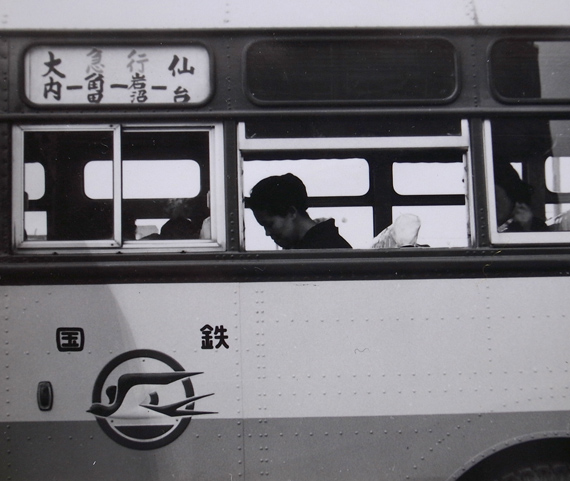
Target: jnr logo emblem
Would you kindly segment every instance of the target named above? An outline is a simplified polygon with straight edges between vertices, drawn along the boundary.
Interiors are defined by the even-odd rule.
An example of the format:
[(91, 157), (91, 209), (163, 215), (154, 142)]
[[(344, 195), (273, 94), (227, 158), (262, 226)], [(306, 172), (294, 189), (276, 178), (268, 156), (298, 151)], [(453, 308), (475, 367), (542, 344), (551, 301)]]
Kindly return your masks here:
[(118, 356), (107, 364), (96, 379), (92, 396), (92, 404), (88, 411), (96, 416), (97, 422), (108, 436), (121, 445), (135, 449), (153, 449), (167, 445), (180, 436), (188, 426), (193, 415), (215, 414), (215, 412), (195, 410), (195, 402), (214, 394), (196, 395), (190, 378), (203, 373), (186, 371), (176, 360), (161, 352), (150, 350), (133, 350)]

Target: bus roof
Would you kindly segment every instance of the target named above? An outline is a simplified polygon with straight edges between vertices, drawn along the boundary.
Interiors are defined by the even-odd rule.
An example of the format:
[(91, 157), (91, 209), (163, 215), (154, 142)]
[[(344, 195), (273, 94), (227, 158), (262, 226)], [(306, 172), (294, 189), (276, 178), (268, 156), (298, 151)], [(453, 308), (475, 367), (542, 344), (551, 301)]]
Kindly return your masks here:
[(94, 3), (74, 0), (52, 0), (41, 2), (34, 0), (3, 0), (0, 5), (0, 30), (156, 30), (223, 29), (348, 28), (384, 28), (499, 26), (561, 26), (570, 24), (570, 11), (567, 0), (542, 0), (539, 4), (534, 0), (348, 0), (167, 0), (161, 3), (154, 0), (99, 0)]

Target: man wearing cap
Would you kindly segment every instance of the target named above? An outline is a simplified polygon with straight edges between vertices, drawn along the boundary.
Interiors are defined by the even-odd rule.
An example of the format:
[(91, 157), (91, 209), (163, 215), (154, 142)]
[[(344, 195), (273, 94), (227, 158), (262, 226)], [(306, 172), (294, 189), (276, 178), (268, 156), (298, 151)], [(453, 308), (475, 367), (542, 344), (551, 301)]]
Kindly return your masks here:
[(250, 193), (250, 197), (246, 199), (246, 207), (251, 208), (258, 223), (265, 229), (266, 235), (271, 237), (275, 243), (285, 249), (322, 249), (351, 248), (350, 244), (340, 235), (333, 219), (317, 222), (309, 217), (306, 211), (308, 206), (308, 198), (306, 188), (302, 181), (291, 173), (280, 176), (273, 176), (262, 180), (254, 186)]

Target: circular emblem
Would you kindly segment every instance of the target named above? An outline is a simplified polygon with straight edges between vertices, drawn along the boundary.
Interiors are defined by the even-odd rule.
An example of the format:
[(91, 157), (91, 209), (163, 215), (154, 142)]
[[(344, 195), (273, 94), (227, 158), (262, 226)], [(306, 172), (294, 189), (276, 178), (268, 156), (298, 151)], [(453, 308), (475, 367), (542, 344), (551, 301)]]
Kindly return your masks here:
[(104, 367), (96, 379), (92, 396), (92, 404), (88, 411), (95, 415), (98, 423), (103, 430), (111, 439), (124, 446), (135, 449), (144, 450), (159, 448), (170, 443), (180, 436), (188, 426), (193, 415), (214, 414), (208, 411), (198, 411), (194, 409), (196, 401), (212, 395), (195, 396), (193, 385), (190, 378), (202, 373), (187, 371), (175, 360), (166, 354), (152, 350), (133, 350), (117, 356)]

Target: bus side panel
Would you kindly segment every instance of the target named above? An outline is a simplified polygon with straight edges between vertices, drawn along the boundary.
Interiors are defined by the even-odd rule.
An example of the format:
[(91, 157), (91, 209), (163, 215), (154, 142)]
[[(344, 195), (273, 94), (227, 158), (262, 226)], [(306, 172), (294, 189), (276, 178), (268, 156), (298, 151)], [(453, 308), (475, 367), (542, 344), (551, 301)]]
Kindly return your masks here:
[(244, 351), (244, 409), (247, 418), (259, 417), (256, 425), (252, 419), (248, 449), (265, 449), (259, 471), (278, 475), (277, 479), (309, 479), (307, 472), (311, 467), (337, 479), (371, 479), (376, 472), (388, 480), (415, 479), (446, 479), (469, 461), (494, 445), (539, 432), (548, 436), (567, 431), (569, 355), (563, 347), (570, 335), (570, 324), (560, 306), (570, 287), (568, 278), (477, 279), (269, 283), (241, 285), (242, 344), (251, 348)]
[[(570, 328), (558, 301), (570, 287), (568, 279), (495, 279), (313, 282), (229, 284), (149, 284), (96, 286), (2, 287), (6, 390), (2, 413), (7, 449), (2, 451), (1, 470), (14, 479), (34, 480), (52, 473), (57, 479), (153, 479), (162, 478), (223, 479), (242, 476), (246, 479), (316, 479), (363, 480), (381, 476), (385, 479), (444, 480), (489, 447), (533, 433), (555, 433), (567, 428), (568, 360), (564, 349), (552, 349), (568, 338)], [(132, 385), (118, 410), (105, 418), (103, 410), (115, 405), (107, 387), (120, 384), (119, 374), (164, 374), (179, 370), (190, 372), (194, 396), (207, 396), (179, 406), (212, 413), (193, 415), (190, 424), (164, 446), (146, 450), (144, 435), (125, 447), (116, 429), (135, 426), (136, 432), (165, 417), (153, 410), (177, 400), (152, 403), (154, 390), (161, 399), (169, 399), (164, 385)], [(53, 408), (44, 412), (38, 407), (37, 390), (40, 381), (52, 382)], [(57, 337), (60, 328), (84, 330), (84, 349), (71, 350), (73, 342)], [(184, 416), (166, 417), (181, 424)], [(116, 431), (102, 430), (102, 424)]]
[[(139, 285), (2, 287), (5, 379), (2, 385), (5, 397), (1, 413), (5, 435), (0, 471), (15, 480), (54, 479), (188, 479), (222, 479), (243, 474), (243, 452), (240, 446), (243, 426), (240, 420), (242, 407), (237, 284)], [(41, 411), (38, 399), (38, 386), (42, 382), (52, 383), (53, 408)], [(160, 380), (143, 381), (156, 373), (170, 375), (178, 369), (191, 373), (186, 380), (177, 379), (167, 384)], [(103, 411), (114, 404), (107, 388), (112, 385), (119, 386), (114, 399), (123, 399), (118, 410), (109, 416)], [(132, 380), (123, 397), (121, 388), (130, 374)], [(186, 416), (185, 409), (210, 413)], [(165, 436), (148, 434), (161, 429), (170, 430)], [(168, 406), (183, 401), (175, 413)], [(185, 419), (192, 419), (185, 429), (180, 427)], [(163, 443), (161, 447), (150, 446), (149, 442)], [(194, 396), (202, 398), (184, 402)], [(97, 383), (107, 376), (104, 384)]]
[[(350, 412), (354, 416), (496, 412), (554, 411), (567, 409), (569, 352), (559, 348), (570, 336), (570, 324), (561, 302), (570, 287), (570, 278), (539, 278), (367, 281), (247, 284), (241, 286), (242, 324), (242, 344), (251, 348), (244, 355), (245, 410), (248, 417), (262, 415), (267, 418), (296, 417), (301, 406), (305, 417), (344, 416)], [(261, 395), (263, 402), (261, 406), (251, 390)]]
[[(461, 474), (473, 463), (480, 461), (484, 455), (530, 439), (541, 439), (563, 435), (560, 431), (561, 426), (567, 426), (568, 412), (533, 412), (529, 413), (476, 413), (466, 414), (351, 417), (329, 417), (265, 418), (246, 421), (246, 451), (247, 479), (261, 481), (269, 476), (274, 479), (283, 480), (295, 479), (308, 481), (323, 480), (367, 481), (378, 480), (394, 481), (407, 479), (418, 481), (446, 481), (456, 472)], [(346, 410), (351, 412), (351, 405), (347, 402)]]

